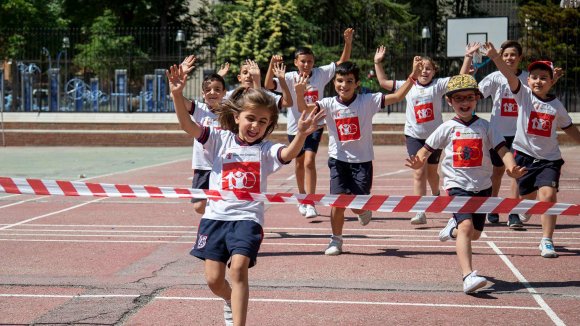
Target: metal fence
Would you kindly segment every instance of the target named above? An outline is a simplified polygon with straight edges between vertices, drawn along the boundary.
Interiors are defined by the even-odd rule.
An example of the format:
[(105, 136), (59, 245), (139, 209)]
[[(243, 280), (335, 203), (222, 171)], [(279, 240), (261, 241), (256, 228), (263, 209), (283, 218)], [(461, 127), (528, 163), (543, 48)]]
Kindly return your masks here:
[[(3, 74), (5, 79), (4, 96), (5, 111), (110, 112), (172, 112), (173, 108), (163, 70), (175, 63), (191, 52), (198, 53), (205, 64), (197, 69), (186, 91), (186, 97), (199, 99), (201, 94), (200, 84), (203, 76), (213, 71), (220, 64), (215, 62), (215, 54), (208, 48), (202, 48), (203, 35), (184, 28), (185, 41), (178, 34), (178, 28), (126, 28), (117, 30), (118, 35), (133, 36), (134, 46), (144, 52), (146, 57), (134, 57), (130, 51), (111, 54), (111, 58), (99, 58), (105, 61), (115, 61), (121, 64), (98, 76), (75, 65), (75, 58), (78, 54), (77, 44), (87, 44), (90, 36), (79, 29), (49, 29), (45, 28), (9, 30), (0, 28), (0, 40), (16, 33), (22, 35), (25, 41), (17, 56), (4, 64)], [(404, 27), (378, 26), (355, 26), (356, 32), (352, 58), (361, 68), (363, 85), (372, 90), (378, 90), (378, 85), (365, 74), (373, 68), (372, 60), (377, 45), (386, 42), (390, 50), (383, 64), (389, 77), (403, 79), (408, 75), (413, 56), (423, 53), (433, 57), (440, 67), (438, 76), (450, 76), (458, 73), (462, 58), (448, 58), (438, 53), (438, 44), (442, 42), (441, 35), (426, 39), (421, 37), (422, 24), (412, 24)], [(580, 112), (580, 58), (575, 55), (564, 58), (557, 58), (567, 72), (553, 90), (570, 111)], [(338, 48), (337, 59), (342, 45), (342, 34), (345, 27), (337, 25), (320, 28), (306, 43)], [(524, 33), (523, 26), (509, 26), (508, 35), (509, 39), (517, 39), (526, 47), (533, 44), (529, 33)], [(477, 71), (476, 78), (480, 79), (495, 69), (494, 64), (488, 64)], [(490, 111), (492, 102), (488, 99), (477, 104), (480, 111)], [(387, 108), (391, 112), (404, 112), (404, 103), (398, 103)], [(580, 49), (580, 41), (577, 36), (565, 41)], [(334, 93), (330, 86), (325, 90), (326, 96)]]

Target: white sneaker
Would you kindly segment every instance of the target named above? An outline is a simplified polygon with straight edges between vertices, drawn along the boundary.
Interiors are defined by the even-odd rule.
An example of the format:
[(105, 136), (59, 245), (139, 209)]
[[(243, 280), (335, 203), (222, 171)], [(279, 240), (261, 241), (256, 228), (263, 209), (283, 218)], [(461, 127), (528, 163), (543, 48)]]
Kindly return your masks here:
[(232, 326), (234, 325), (233, 320), (233, 316), (231, 307), (231, 303), (225, 302), (224, 303), (224, 317), (225, 325), (228, 326)]
[(313, 218), (318, 216), (319, 215), (314, 206), (312, 205), (304, 205), (305, 207), (305, 214), (302, 214), (307, 218)]
[(423, 212), (419, 212), (412, 218), (411, 219), (411, 224), (414, 225), (418, 225), (427, 224), (427, 218), (425, 213)]
[(448, 222), (445, 228), (442, 229), (439, 233), (439, 240), (443, 242), (447, 241), (451, 239), (453, 240), (455, 239), (452, 235), (453, 229), (457, 228), (457, 223), (455, 219), (451, 217)]
[(483, 287), (487, 284), (487, 280), (483, 277), (477, 275), (477, 271), (473, 271), (465, 277), (463, 281), (463, 289), (464, 293), (472, 293), (479, 289)]
[(325, 251), (325, 255), (331, 255), (329, 256), (340, 255), (342, 252), (342, 244), (343, 244), (342, 240), (338, 239), (334, 237), (331, 237), (331, 240), (326, 250)]
[(365, 226), (369, 224), (372, 218), (372, 211), (368, 210), (367, 210), (360, 214), (358, 214), (358, 219), (359, 223), (363, 226)]
[(298, 207), (298, 209), (301, 215), (304, 216), (305, 216), (307, 212), (306, 210), (306, 206), (308, 205), (303, 204), (299, 204)]
[(557, 258), (558, 256), (554, 249), (553, 243), (551, 239), (542, 239), (540, 243), (539, 248), (541, 251), (541, 256), (545, 258)]
[(521, 222), (528, 222), (532, 216), (532, 214), (527, 214), (523, 213), (525, 214), (518, 214)]

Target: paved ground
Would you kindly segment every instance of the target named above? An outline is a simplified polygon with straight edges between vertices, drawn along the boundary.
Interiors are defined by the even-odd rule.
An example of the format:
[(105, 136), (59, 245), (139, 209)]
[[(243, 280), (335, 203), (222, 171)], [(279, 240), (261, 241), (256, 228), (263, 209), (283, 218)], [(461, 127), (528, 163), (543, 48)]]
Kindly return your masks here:
[[(562, 257), (555, 259), (541, 259), (537, 246), (541, 233), (538, 216), (534, 216), (524, 231), (513, 231), (502, 225), (487, 225), (483, 238), (474, 243), (474, 266), (492, 283), (482, 293), (470, 296), (463, 294), (453, 243), (440, 243), (435, 236), (449, 217), (444, 214), (431, 214), (425, 227), (415, 228), (409, 224), (410, 213), (378, 213), (367, 227), (361, 227), (353, 216), (348, 216), (345, 225), (345, 255), (328, 258), (322, 254), (329, 240), (329, 208), (319, 207), (322, 216), (308, 220), (300, 217), (294, 205), (268, 205), (266, 215), (265, 236), (257, 266), (250, 270), (251, 296), (248, 325), (316, 325), (455, 324), (486, 325), (509, 324), (517, 325), (580, 324), (580, 223), (577, 216), (559, 218), (555, 244)], [(205, 284), (202, 263), (188, 255), (200, 217), (194, 214), (187, 200), (20, 196), (1, 194), (0, 203), (0, 324), (169, 325), (218, 325), (222, 323), (221, 302), (213, 297)], [(0, 176), (76, 179), (83, 173), (94, 182), (142, 184), (187, 187), (190, 183), (190, 148), (0, 148)], [(403, 146), (377, 146), (373, 194), (411, 194), (411, 171), (403, 166), (405, 154)], [(563, 171), (560, 201), (578, 203), (576, 192), (580, 190), (580, 155), (574, 147), (565, 147), (562, 154), (567, 161)], [(269, 192), (295, 192), (293, 167), (286, 167), (269, 179)], [(326, 148), (322, 148), (318, 160), (319, 182), (318, 193), (328, 192), (328, 174)], [(507, 194), (507, 179), (501, 194)]]

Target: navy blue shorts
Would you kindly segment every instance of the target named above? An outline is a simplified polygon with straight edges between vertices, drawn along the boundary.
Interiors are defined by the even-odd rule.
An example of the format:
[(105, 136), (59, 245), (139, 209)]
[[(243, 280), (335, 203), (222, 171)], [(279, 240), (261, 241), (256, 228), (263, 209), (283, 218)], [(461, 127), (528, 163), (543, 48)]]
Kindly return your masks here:
[(233, 254), (239, 254), (250, 258), (250, 263), (249, 267), (253, 267), (257, 262), (257, 256), (263, 237), (263, 230), (259, 223), (252, 221), (245, 220), (235, 221), (223, 221), (207, 219), (202, 218), (198, 230), (197, 239), (193, 248), (190, 252), (190, 254), (203, 260), (208, 259), (221, 262), (227, 264)]
[[(503, 167), (504, 165), (502, 158), (499, 155), (495, 149), (491, 149), (489, 150), (492, 164), (494, 167)], [(514, 136), (508, 137), (506, 135), (505, 140), (505, 145), (511, 152), (512, 148), (512, 144), (515, 137)]]
[[(317, 153), (322, 136), (324, 129), (325, 128), (320, 128), (308, 136), (305, 140), (304, 146), (300, 152), (297, 157), (299, 157), (303, 155), (305, 151), (310, 151), (316, 153)], [(295, 135), (288, 135), (287, 134), (289, 143), (291, 143), (295, 137)]]
[[(195, 189), (209, 189), (209, 180), (211, 172), (211, 170), (202, 170), (196, 169), (195, 171), (194, 169), (194, 174), (192, 180), (192, 188)], [(194, 203), (206, 200), (207, 199), (196, 198), (192, 198), (190, 202)]]
[[(453, 216), (459, 225), (463, 220), (471, 219), (475, 230), (483, 231), (486, 217), (485, 213), (478, 214), (476, 213), (453, 213)], [(449, 196), (459, 196), (482, 197), (490, 197), (492, 194), (492, 187), (478, 192), (469, 191), (459, 188), (449, 188), (447, 192)]]
[(331, 157), (328, 161), (328, 165), (330, 169), (330, 194), (337, 194), (369, 195), (372, 187), (373, 171), (372, 161), (361, 163), (350, 163), (337, 160)]
[[(426, 139), (419, 139), (405, 135), (407, 151), (409, 156), (413, 156), (417, 154), (417, 153), (425, 144)], [(440, 158), (442, 151), (441, 149), (437, 149), (431, 153), (427, 160), (427, 164), (439, 164)]]
[(561, 168), (564, 163), (563, 159), (552, 161), (540, 159), (536, 159), (522, 152), (515, 152), (515, 161), (517, 165), (527, 168), (527, 173), (525, 174), (517, 180), (520, 195), (526, 195), (535, 192), (541, 187), (546, 186), (554, 188), (558, 191), (559, 185), (559, 181), (561, 172)]

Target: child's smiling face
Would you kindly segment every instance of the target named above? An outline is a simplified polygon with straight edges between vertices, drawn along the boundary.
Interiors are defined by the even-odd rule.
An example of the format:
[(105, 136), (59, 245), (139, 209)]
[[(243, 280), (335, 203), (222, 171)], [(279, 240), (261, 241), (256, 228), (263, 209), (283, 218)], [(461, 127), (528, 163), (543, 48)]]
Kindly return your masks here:
[(473, 112), (477, 104), (477, 100), (479, 99), (479, 95), (473, 90), (465, 90), (463, 91), (459, 91), (455, 93), (448, 97), (448, 101), (449, 105), (453, 107), (454, 111), (458, 117), (462, 120), (466, 122), (472, 120)]

